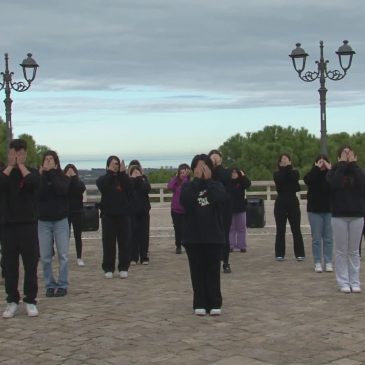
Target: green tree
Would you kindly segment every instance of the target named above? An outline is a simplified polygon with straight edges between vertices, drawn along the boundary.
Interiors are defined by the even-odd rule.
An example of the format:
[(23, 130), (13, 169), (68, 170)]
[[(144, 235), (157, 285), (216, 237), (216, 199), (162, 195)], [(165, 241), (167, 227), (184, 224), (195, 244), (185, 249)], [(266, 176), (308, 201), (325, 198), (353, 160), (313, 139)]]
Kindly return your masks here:
[(45, 151), (49, 150), (49, 147), (41, 145), (36, 145), (36, 143), (34, 139), (31, 135), (27, 134), (23, 134), (18, 136), (20, 137), (18, 138), (24, 139), (27, 143), (27, 163), (29, 166), (38, 167), (41, 165), (42, 158)]
[[(247, 133), (243, 136), (239, 134), (234, 135), (222, 144), (219, 148), (223, 155), (224, 164), (229, 167), (236, 166), (246, 171), (252, 180), (271, 180), (273, 172), (276, 168), (279, 155), (285, 152), (291, 155), (294, 166), (300, 171), (302, 177), (311, 167), (315, 158), (319, 154), (320, 148), (320, 140), (308, 132), (305, 128), (295, 129), (291, 127), (284, 128), (276, 125), (271, 126), (266, 126), (263, 130), (252, 133)], [(329, 158), (334, 163), (337, 159), (336, 155), (339, 147), (344, 144), (350, 144), (357, 154), (360, 166), (365, 164), (365, 145), (363, 142), (365, 138), (365, 133), (357, 133), (351, 136), (346, 131), (338, 134), (328, 135), (328, 142)]]

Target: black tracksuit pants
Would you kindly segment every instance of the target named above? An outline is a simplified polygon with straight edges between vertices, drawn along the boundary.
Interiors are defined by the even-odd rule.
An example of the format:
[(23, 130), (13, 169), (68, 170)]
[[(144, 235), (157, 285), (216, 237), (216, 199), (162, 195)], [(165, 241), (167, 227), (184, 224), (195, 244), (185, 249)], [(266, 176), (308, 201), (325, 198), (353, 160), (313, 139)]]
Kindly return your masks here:
[(221, 245), (217, 244), (192, 244), (184, 246), (188, 257), (193, 291), (193, 309), (204, 309), (208, 310), (221, 308), (222, 304), (222, 298), (220, 284), (220, 273)]
[(149, 211), (141, 214), (137, 214), (133, 216), (132, 225), (132, 239), (131, 260), (136, 262), (140, 261), (141, 263), (148, 260), (149, 244), (150, 217)]
[(70, 230), (71, 233), (71, 223), (73, 228), (73, 233), (75, 241), (75, 245), (77, 257), (79, 260), (82, 256), (82, 212), (73, 212), (69, 215), (68, 219)]
[(182, 244), (183, 234), (184, 214), (182, 213), (178, 213), (171, 211), (171, 215), (173, 223), (174, 229), (175, 238), (175, 242), (176, 248), (181, 248)]
[(4, 274), (3, 255), (3, 225), (4, 224), (0, 223), (0, 246), (1, 254), (0, 263), (1, 277), (4, 278)]
[(128, 271), (130, 263), (130, 246), (131, 226), (130, 217), (121, 215), (115, 216), (108, 216), (104, 215), (101, 220), (102, 224), (103, 261), (102, 268), (105, 272), (115, 272), (116, 250), (116, 244), (118, 247), (118, 271)]
[(19, 303), (20, 295), (18, 290), (19, 272), (19, 257), (21, 255), (24, 269), (24, 283), (23, 288), (24, 296), (23, 300), (25, 303), (36, 304), (36, 299), (38, 291), (37, 268), (39, 258), (38, 235), (38, 228), (37, 223), (5, 223), (3, 227), (3, 260), (5, 279), (5, 288), (7, 295), (7, 302), (10, 303), (12, 302)]
[(227, 201), (224, 206), (222, 214), (223, 222), (223, 226), (225, 238), (225, 243), (222, 247), (221, 258), (224, 264), (228, 264), (229, 262), (230, 249), (229, 234), (232, 221), (232, 205), (230, 201)]
[(285, 238), (287, 221), (288, 219), (293, 236), (295, 257), (305, 257), (304, 243), (302, 237), (300, 225), (301, 219), (301, 214), (298, 199), (295, 194), (291, 195), (286, 195), (283, 197), (279, 195), (275, 202), (274, 209), (274, 213), (276, 224), (275, 257), (285, 257), (286, 249)]

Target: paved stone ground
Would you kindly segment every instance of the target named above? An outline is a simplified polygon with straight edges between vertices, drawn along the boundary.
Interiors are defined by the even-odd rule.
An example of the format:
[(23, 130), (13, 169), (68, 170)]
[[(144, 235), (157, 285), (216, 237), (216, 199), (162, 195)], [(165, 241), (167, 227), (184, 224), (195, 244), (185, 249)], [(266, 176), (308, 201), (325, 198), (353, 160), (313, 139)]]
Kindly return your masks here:
[[(69, 295), (64, 298), (45, 298), (41, 270), (40, 268), (39, 318), (27, 318), (23, 305), (14, 319), (0, 319), (0, 364), (14, 365), (25, 364), (66, 364), (70, 365), (83, 364), (181, 364), (250, 365), (321, 364), (352, 365), (365, 364), (365, 307), (364, 294), (342, 294), (337, 291), (333, 273), (313, 273), (309, 231), (306, 219), (303, 215), (303, 229), (307, 254), (307, 261), (298, 263), (294, 260), (290, 234), (287, 243), (287, 259), (283, 262), (275, 262), (273, 258), (273, 229), (272, 207), (267, 207), (267, 228), (249, 230), (247, 254), (233, 253), (231, 257), (233, 274), (222, 274), (223, 314), (219, 317), (195, 317), (192, 313), (192, 294), (186, 255), (175, 255), (168, 205), (154, 205), (151, 214), (151, 263), (148, 267), (139, 265), (131, 267), (129, 279), (104, 279), (101, 269), (101, 253), (100, 232), (84, 234), (84, 254), (86, 268), (76, 267), (74, 246), (71, 240), (70, 261), (70, 282)], [(5, 300), (4, 290), (1, 286), (0, 299)], [(360, 277), (365, 282), (363, 269)]]

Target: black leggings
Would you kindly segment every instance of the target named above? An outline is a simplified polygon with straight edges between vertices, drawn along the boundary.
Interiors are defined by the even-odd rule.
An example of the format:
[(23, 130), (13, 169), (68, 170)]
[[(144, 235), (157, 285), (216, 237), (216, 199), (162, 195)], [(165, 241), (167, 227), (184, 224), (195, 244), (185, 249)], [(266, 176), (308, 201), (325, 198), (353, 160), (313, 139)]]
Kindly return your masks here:
[(79, 260), (82, 256), (82, 213), (80, 212), (72, 212), (68, 218), (68, 219), (70, 230), (71, 233), (71, 224), (72, 224), (76, 250), (77, 257)]

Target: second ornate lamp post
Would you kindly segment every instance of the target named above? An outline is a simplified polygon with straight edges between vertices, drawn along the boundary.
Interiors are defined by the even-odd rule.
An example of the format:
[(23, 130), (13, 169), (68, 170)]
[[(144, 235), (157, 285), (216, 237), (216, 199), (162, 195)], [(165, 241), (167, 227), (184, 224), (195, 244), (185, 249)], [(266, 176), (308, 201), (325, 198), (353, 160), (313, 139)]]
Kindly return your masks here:
[[(13, 137), (12, 128), (11, 109), (12, 103), (12, 99), (10, 98), (11, 90), (14, 90), (18, 92), (23, 92), (28, 90), (35, 78), (37, 70), (39, 66), (36, 62), (32, 57), (32, 54), (28, 53), (27, 56), (20, 65), (22, 68), (24, 77), (27, 83), (21, 82), (23, 81), (16, 82), (11, 79), (14, 73), (9, 71), (8, 62), (8, 55), (9, 54), (5, 53), (5, 72), (1, 72), (2, 78), (3, 78), (2, 83), (0, 81), (0, 90), (5, 89), (5, 98), (4, 100), (6, 116), (6, 132), (7, 146), (8, 146)], [(28, 70), (30, 71), (30, 75), (27, 74)]]
[(321, 135), (321, 153), (328, 155), (327, 146), (326, 113), (326, 96), (327, 90), (325, 86), (326, 77), (334, 81), (338, 81), (344, 78), (348, 70), (351, 66), (352, 58), (355, 53), (349, 45), (347, 40), (345, 40), (336, 53), (338, 55), (340, 66), (343, 72), (336, 70), (327, 70), (327, 64), (329, 61), (324, 59), (323, 52), (323, 41), (320, 41), (320, 60), (315, 62), (318, 66), (317, 71), (307, 71), (303, 74), (305, 68), (306, 60), (308, 55), (301, 46), (301, 44), (297, 43), (295, 48), (289, 56), (292, 60), (295, 71), (297, 72), (300, 79), (306, 82), (311, 82), (319, 78), (320, 84), (319, 95), (320, 93)]

